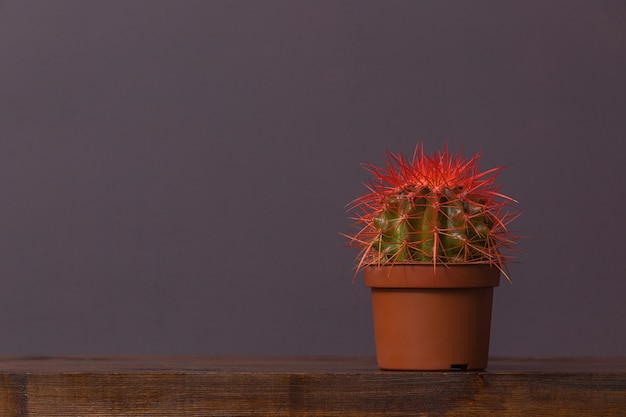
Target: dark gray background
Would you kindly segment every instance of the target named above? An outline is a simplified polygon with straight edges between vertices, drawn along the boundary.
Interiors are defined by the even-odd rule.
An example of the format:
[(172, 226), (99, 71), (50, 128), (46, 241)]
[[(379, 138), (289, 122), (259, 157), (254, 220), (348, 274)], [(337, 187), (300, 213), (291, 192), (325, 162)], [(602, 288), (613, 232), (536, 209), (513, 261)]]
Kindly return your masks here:
[(512, 228), (529, 237), (518, 246), (523, 252), (511, 269), (514, 282), (497, 288), (492, 333), (492, 354), (626, 355), (626, 187), (626, 80), (626, 2), (615, 1), (76, 1), (1, 1), (0, 12), (0, 353), (61, 354), (80, 353), (231, 354), (370, 354), (374, 352), (369, 295), (360, 278), (352, 284), (353, 252), (338, 234), (351, 229), (343, 206), (362, 192), (367, 173), (359, 166), (363, 162), (380, 163), (384, 149), (408, 152), (421, 140), (429, 153), (448, 142), (454, 151), (462, 145), (466, 155), (483, 150), (482, 167), (508, 166), (500, 178), (504, 191), (518, 199), (524, 214)]

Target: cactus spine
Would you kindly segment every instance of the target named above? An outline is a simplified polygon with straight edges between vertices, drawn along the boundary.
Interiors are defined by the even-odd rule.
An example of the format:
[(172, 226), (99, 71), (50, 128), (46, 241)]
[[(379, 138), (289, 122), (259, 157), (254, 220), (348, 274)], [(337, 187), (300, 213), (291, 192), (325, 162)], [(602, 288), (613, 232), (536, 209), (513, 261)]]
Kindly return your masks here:
[(492, 263), (503, 271), (509, 256), (503, 253), (503, 249), (509, 249), (517, 240), (507, 231), (507, 226), (517, 215), (511, 198), (499, 193), (499, 187), (494, 184), (495, 175), (503, 168), (497, 168), (483, 172), (478, 172), (479, 154), (468, 160), (459, 155), (450, 156), (447, 147), (431, 156), (426, 156), (419, 145), (410, 161), (401, 154), (388, 153), (384, 167), (364, 166), (375, 176), (368, 186), (369, 192), (353, 202), (351, 209), (357, 213), (355, 219), (358, 232), (350, 236), (353, 245), (362, 248), (357, 269), (371, 264), (404, 263), (431, 263), (435, 264), (464, 263)]

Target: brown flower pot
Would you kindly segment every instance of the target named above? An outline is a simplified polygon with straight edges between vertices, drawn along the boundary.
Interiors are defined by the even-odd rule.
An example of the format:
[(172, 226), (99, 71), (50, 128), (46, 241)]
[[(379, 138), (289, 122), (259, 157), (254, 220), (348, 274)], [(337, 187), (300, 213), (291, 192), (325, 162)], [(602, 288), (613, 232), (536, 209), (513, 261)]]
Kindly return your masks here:
[(487, 367), (492, 308), (493, 288), (499, 285), (500, 273), (498, 269), (489, 265), (470, 264), (439, 265), (435, 268), (431, 265), (397, 265), (390, 266), (369, 266), (364, 269), (365, 284), (371, 288), (377, 361), (380, 368), (389, 370), (481, 370)]

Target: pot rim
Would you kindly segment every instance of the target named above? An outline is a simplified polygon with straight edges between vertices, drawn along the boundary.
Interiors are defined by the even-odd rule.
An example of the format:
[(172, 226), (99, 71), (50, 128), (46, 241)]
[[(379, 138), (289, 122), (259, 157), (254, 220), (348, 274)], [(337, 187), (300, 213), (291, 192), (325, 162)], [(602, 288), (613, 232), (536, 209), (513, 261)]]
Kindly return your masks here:
[(501, 271), (494, 265), (487, 263), (431, 264), (397, 263), (393, 265), (368, 265), (363, 268), (365, 285), (372, 288), (486, 288), (499, 286)]

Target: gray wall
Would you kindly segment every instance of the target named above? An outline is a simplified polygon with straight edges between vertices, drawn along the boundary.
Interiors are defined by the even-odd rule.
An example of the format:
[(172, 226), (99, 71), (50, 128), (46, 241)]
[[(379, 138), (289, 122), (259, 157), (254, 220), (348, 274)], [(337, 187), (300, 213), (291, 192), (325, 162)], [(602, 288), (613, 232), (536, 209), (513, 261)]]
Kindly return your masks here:
[(408, 152), (421, 140), (429, 153), (446, 143), (469, 154), (483, 150), (483, 167), (508, 166), (500, 178), (505, 192), (517, 198), (524, 213), (514, 228), (524, 235), (519, 262), (511, 266), (514, 284), (504, 283), (496, 292), (492, 342), (492, 354), (626, 355), (625, 153), (626, 115), (626, 4), (621, 1), (85, 1), (2, 1), (0, 11), (0, 354), (34, 354), (370, 354), (374, 352), (369, 295), (360, 277), (352, 284), (353, 252), (338, 234), (351, 229), (343, 205), (359, 195), (367, 175), (359, 163), (380, 162), (384, 149)]

